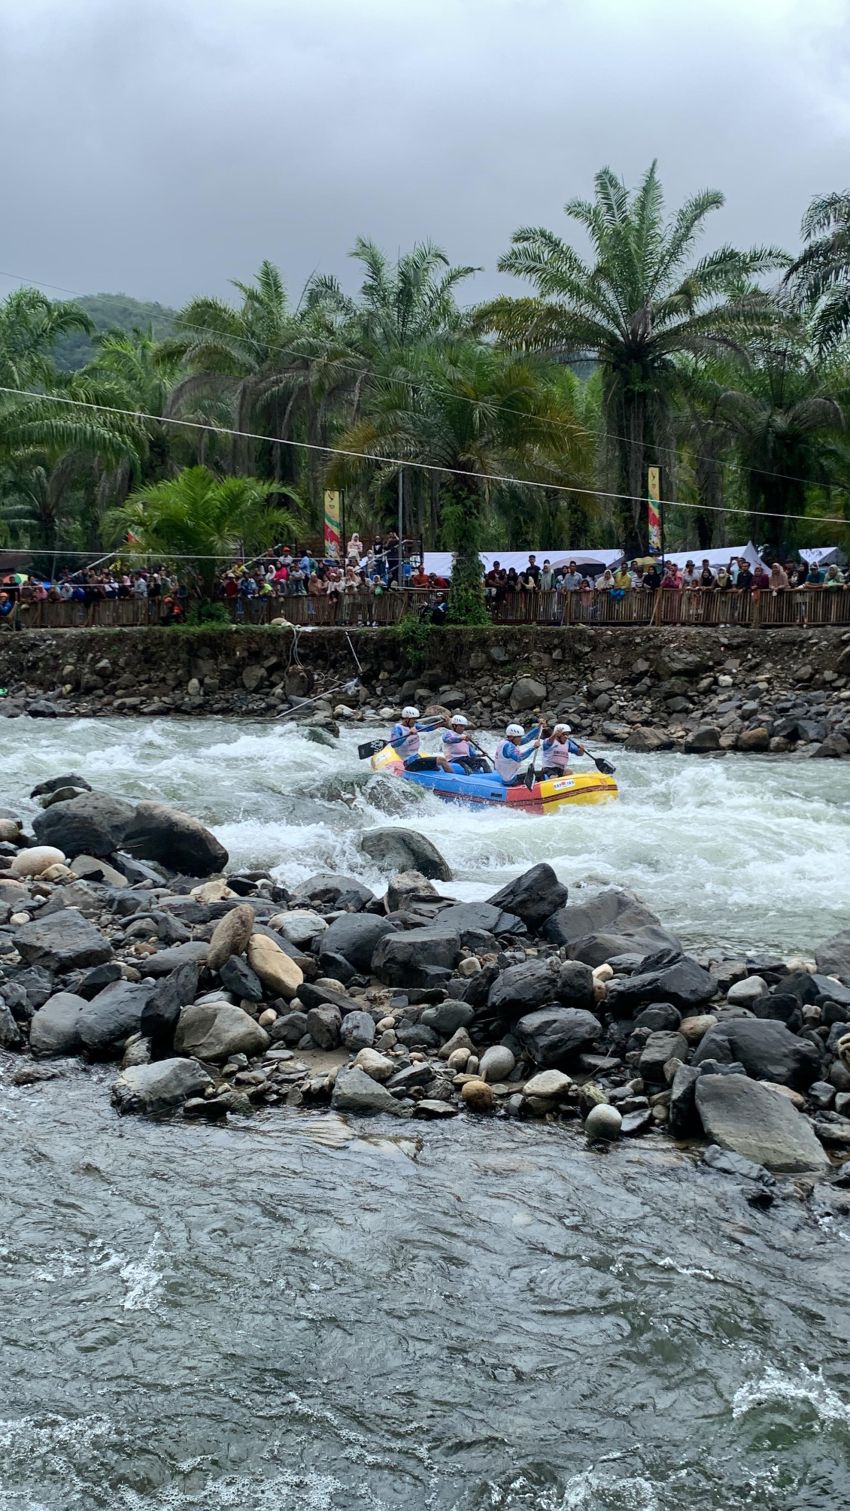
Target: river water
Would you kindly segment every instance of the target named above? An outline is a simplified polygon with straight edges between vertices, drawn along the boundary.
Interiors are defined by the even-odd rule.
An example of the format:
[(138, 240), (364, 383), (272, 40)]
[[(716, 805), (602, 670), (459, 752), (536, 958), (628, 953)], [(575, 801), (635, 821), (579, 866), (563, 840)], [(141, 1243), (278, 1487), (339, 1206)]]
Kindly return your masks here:
[[(850, 1218), (795, 1199), (755, 1211), (734, 1182), (657, 1137), (594, 1154), (570, 1129), (457, 1119), (449, 1127), (271, 1111), (225, 1128), (116, 1119), (108, 1105), (109, 1069), (75, 1070), (37, 1088), (12, 1088), (8, 1056), (0, 1067), (0, 1511), (631, 1511), (833, 1511), (850, 1503)], [(841, 766), (618, 756), (622, 803), (539, 820), (439, 809), (385, 780), (362, 777), (348, 736), (341, 756), (279, 726), (180, 721), (4, 724), (1, 800), (19, 807), (36, 779), (75, 768), (109, 791), (174, 799), (211, 821), (239, 864), (273, 863), (290, 882), (328, 865), (377, 881), (356, 849), (357, 830), (379, 822), (410, 822), (434, 839), (457, 869), (459, 894), (480, 895), (530, 860), (547, 856), (569, 883), (620, 880), (636, 886), (692, 942), (805, 948), (843, 922), (850, 837)]]

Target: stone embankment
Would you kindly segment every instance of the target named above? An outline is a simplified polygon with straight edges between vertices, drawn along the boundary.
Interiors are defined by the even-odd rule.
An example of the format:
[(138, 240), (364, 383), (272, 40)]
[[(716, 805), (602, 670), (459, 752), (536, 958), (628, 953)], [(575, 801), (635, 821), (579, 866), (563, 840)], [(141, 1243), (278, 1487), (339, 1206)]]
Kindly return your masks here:
[(35, 789), (41, 807), (29, 836), (14, 814), (0, 810), (0, 1048), (15, 1085), (71, 1074), (75, 1057), (118, 1064), (112, 1095), (117, 1111), (216, 1120), (276, 1107), (324, 1108), (423, 1120), (469, 1115), (546, 1119), (582, 1129), (593, 1143), (645, 1136), (704, 1141), (706, 1160), (744, 1178), (753, 1200), (763, 1204), (795, 1187), (777, 1184), (776, 1175), (843, 1179), (840, 1162), (850, 1154), (850, 930), (822, 945), (811, 959), (729, 958), (721, 945), (704, 958), (691, 956), (636, 895), (614, 888), (571, 898), (548, 864), (538, 864), (483, 902), (461, 903), (439, 895), (433, 880), (451, 878), (446, 862), (428, 841), (406, 829), (377, 830), (363, 838), (372, 858), (391, 872), (383, 898), (351, 877), (321, 873), (291, 891), (266, 872), (226, 873), (227, 853), (201, 823), (159, 804), (123, 802), (93, 791), (73, 772)]
[(567, 719), (579, 733), (636, 750), (680, 748), (699, 753), (735, 750), (841, 757), (850, 754), (850, 633), (836, 630), (569, 629), (434, 630), (414, 646), (395, 631), (301, 631), (296, 642), (290, 629), (227, 628), (213, 631), (151, 630), (28, 632), (0, 637), (0, 682), (7, 690), (0, 712), (44, 716), (118, 714), (153, 717), (165, 714), (271, 717), (303, 707), (304, 718), (376, 721), (409, 700), (463, 709), (478, 728), (496, 728), (516, 717), (530, 722), (541, 715)]

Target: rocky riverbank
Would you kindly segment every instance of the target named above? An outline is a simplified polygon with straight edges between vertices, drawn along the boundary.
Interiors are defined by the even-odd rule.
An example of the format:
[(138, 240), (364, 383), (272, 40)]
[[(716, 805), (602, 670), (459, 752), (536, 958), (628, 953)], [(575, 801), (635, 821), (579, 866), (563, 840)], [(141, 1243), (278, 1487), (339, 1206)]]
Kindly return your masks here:
[(291, 891), (264, 872), (229, 874), (227, 852), (199, 822), (157, 803), (129, 803), (88, 789), (85, 778), (71, 772), (34, 790), (41, 807), (29, 835), (13, 811), (0, 810), (0, 1045), (15, 1084), (28, 1085), (69, 1072), (72, 1060), (117, 1062), (113, 1100), (119, 1112), (221, 1119), (269, 1106), (309, 1107), (428, 1120), (466, 1115), (549, 1119), (572, 1124), (595, 1143), (651, 1135), (706, 1142), (705, 1158), (747, 1178), (754, 1201), (773, 1200), (777, 1175), (841, 1177), (840, 1164), (850, 1153), (850, 929), (822, 945), (811, 960), (729, 959), (721, 949), (695, 959), (636, 895), (616, 888), (572, 897), (547, 864), (536, 865), (485, 902), (459, 903), (440, 895), (434, 883), (451, 879), (445, 861), (424, 837), (400, 827), (366, 832), (361, 843), (389, 875), (382, 898), (353, 878), (322, 873)]
[(850, 755), (850, 633), (830, 629), (724, 630), (688, 629), (622, 630), (575, 626), (567, 629), (433, 630), (414, 642), (393, 631), (300, 631), (230, 627), (216, 631), (155, 630), (28, 632), (0, 637), (0, 679), (7, 691), (0, 714), (52, 717), (118, 714), (148, 718), (169, 714), (275, 717), (296, 711), (320, 724), (337, 719), (375, 724), (408, 701), (463, 709), (479, 729), (498, 728), (516, 716), (531, 722), (540, 715), (567, 719), (579, 734), (641, 751), (680, 749), (703, 755), (733, 750), (838, 758)]

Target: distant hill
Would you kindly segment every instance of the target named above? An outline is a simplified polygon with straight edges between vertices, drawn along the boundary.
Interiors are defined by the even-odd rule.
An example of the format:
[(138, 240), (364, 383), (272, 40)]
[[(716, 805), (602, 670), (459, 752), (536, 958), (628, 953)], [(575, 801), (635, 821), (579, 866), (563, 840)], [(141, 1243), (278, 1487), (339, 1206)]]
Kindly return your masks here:
[[(135, 327), (144, 329), (151, 325), (155, 336), (163, 338), (174, 334), (177, 312), (158, 303), (141, 301), (124, 294), (99, 293), (94, 295), (79, 297), (73, 301), (86, 311), (99, 332), (116, 328), (129, 332)], [(57, 341), (52, 352), (60, 371), (74, 371), (84, 367), (96, 351), (94, 340), (83, 332), (69, 332)]]

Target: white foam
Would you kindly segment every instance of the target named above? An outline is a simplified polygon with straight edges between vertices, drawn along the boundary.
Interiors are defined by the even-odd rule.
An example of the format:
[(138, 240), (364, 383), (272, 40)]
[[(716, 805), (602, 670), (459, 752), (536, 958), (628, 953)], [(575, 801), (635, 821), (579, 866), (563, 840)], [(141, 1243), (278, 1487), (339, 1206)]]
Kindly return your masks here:
[(746, 1382), (735, 1393), (732, 1403), (732, 1416), (737, 1419), (756, 1409), (772, 1405), (800, 1405), (811, 1408), (815, 1415), (815, 1431), (830, 1423), (850, 1426), (850, 1407), (823, 1378), (822, 1373), (803, 1366), (796, 1377), (785, 1373), (768, 1364), (760, 1378)]

